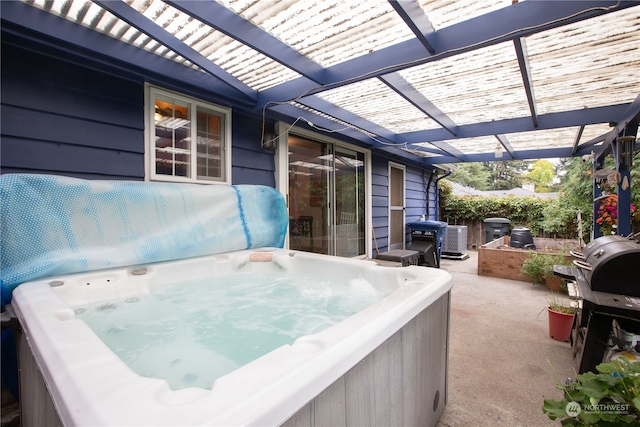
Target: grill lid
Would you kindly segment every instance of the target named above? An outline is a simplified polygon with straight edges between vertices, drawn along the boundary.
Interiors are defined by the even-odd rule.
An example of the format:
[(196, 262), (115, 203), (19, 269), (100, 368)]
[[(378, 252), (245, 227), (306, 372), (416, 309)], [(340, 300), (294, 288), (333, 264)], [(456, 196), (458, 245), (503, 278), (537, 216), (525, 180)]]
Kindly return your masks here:
[(625, 237), (618, 235), (607, 235), (595, 239), (589, 243), (583, 248), (582, 253), (586, 260), (589, 256), (593, 253), (597, 251), (603, 247), (609, 244), (619, 242), (624, 242), (628, 241)]
[(573, 261), (577, 266), (585, 270), (585, 276), (592, 290), (595, 291), (633, 296), (640, 296), (640, 244), (620, 236), (603, 236), (588, 244), (583, 251), (586, 261)]

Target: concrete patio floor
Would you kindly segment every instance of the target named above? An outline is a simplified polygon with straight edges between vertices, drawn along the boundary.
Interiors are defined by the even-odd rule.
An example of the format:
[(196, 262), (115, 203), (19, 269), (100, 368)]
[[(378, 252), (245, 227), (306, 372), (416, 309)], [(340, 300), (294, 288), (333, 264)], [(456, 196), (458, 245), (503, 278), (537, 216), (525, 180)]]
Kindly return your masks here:
[(557, 341), (549, 337), (546, 308), (551, 293), (546, 287), (524, 282), (486, 277), (477, 275), (477, 251), (467, 251), (470, 256), (466, 261), (442, 259), (441, 268), (451, 273), (453, 277), (448, 379), (449, 383), (447, 406), (437, 427), (488, 426), (544, 426), (559, 425), (559, 421), (551, 421), (541, 410), (544, 398), (562, 398), (562, 392), (554, 387), (558, 381), (554, 369), (562, 382), (568, 377), (575, 377), (571, 344)]

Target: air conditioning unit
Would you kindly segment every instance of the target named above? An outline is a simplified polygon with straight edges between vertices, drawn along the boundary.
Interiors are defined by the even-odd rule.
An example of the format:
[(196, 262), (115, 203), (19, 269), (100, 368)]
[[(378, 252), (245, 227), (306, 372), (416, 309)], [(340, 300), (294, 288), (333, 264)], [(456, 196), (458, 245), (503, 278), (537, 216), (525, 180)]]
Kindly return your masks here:
[(442, 245), (442, 253), (445, 254), (457, 255), (461, 254), (467, 250), (467, 226), (448, 225), (444, 231), (444, 237)]

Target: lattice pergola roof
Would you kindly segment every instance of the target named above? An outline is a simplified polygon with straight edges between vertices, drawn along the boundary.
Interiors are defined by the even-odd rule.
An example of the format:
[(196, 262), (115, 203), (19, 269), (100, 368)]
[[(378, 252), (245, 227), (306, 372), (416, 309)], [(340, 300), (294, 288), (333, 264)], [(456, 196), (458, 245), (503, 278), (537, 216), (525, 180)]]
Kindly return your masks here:
[(2, 31), (17, 32), (26, 27), (76, 51), (89, 52), (197, 85), (254, 111), (272, 115), (291, 123), (301, 118), (315, 126), (358, 140), (360, 144), (427, 165), (462, 162), (563, 157), (606, 152), (611, 141), (627, 126), (633, 130), (640, 118), (640, 1), (601, 1), (481, 0), (467, 1), (433, 0), (223, 0), (217, 1), (105, 0), (25, 0), (21, 2), (1, 2)]

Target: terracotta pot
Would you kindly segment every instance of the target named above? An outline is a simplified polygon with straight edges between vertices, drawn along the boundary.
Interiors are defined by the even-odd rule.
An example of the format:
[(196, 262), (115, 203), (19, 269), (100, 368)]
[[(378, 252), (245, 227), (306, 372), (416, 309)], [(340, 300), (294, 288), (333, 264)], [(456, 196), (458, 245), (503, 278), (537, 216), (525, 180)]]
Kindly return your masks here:
[(551, 276), (545, 277), (545, 283), (548, 289), (552, 291), (560, 291), (561, 289), (561, 284), (562, 278), (558, 276), (555, 275)]
[(551, 338), (559, 341), (568, 342), (571, 335), (572, 328), (573, 326), (574, 314), (569, 314), (555, 311), (548, 307), (549, 334)]

